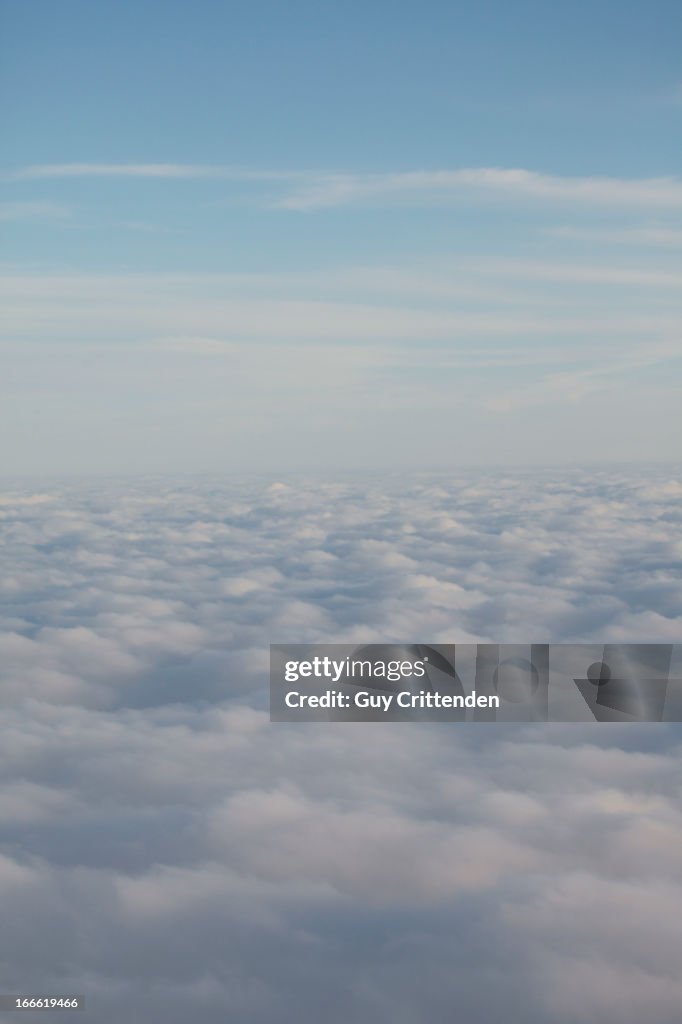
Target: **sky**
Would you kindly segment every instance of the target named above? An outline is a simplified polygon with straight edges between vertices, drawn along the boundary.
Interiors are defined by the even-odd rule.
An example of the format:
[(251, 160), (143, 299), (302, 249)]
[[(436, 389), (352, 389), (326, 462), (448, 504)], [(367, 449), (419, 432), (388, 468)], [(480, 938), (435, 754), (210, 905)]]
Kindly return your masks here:
[(4, 0), (0, 59), (3, 153), (0, 175), (2, 334), (1, 471), (7, 474), (55, 474), (436, 469), (457, 466), (669, 461), (679, 458), (682, 211), (679, 142), (682, 96), (679, 56), (682, 15), (677, 3), (302, 3), (126, 2), (111, 7), (67, 0), (60, 4)]
[(4, 0), (0, 5), (0, 233), (0, 907), (0, 992), (84, 994), (91, 1023), (342, 1024), (489, 1024), (679, 1024), (682, 817), (679, 725), (270, 723), (268, 711), (268, 643), (679, 643), (682, 620), (682, 484), (679, 477), (682, 244), (680, 4), (671, 2), (283, 3)]

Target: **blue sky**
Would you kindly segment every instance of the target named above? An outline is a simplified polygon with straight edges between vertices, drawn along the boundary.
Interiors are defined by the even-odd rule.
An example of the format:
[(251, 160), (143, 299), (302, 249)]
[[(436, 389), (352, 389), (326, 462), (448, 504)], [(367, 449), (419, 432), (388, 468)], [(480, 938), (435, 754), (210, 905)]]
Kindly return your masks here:
[(4, 266), (0, 287), (9, 312), (2, 335), (3, 397), (0, 428), (14, 439), (1, 467), (6, 473), (200, 469), (447, 468), (453, 463), (671, 459), (679, 456), (682, 193), (679, 153), (682, 87), (679, 59), (682, 13), (674, 3), (481, 4), (119, 3), (113, 7), (68, 1), (59, 5), (5, 2), (2, 53), (4, 151), (0, 203)]

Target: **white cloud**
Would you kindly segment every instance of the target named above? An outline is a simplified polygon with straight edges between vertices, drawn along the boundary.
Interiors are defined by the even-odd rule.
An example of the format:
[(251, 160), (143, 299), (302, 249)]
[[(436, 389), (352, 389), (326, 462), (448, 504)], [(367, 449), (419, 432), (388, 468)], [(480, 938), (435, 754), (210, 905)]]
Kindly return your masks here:
[(194, 478), (56, 485), (49, 494), (18, 484), (2, 493), (3, 613), (0, 875), (4, 913), (13, 925), (0, 934), (1, 985), (29, 991), (38, 974), (43, 988), (85, 992), (90, 1015), (107, 1024), (134, 1006), (149, 1020), (225, 1020), (225, 1012), (256, 1023), (451, 1020), (453, 1004), (469, 1021), (507, 1019), (513, 1024), (635, 1023), (672, 1024), (679, 996), (677, 943), (682, 817), (678, 779), (680, 733), (675, 727), (524, 726), (488, 727), (270, 725), (266, 711), (267, 645), (270, 640), (517, 640), (679, 639), (682, 605), (679, 578), (682, 487), (675, 473), (661, 470), (461, 475), (340, 480)]

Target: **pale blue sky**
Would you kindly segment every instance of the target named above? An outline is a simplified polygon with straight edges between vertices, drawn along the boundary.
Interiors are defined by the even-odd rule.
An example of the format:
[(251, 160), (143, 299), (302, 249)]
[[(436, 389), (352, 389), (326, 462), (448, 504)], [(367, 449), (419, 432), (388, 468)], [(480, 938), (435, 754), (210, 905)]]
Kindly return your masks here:
[(6, 0), (3, 6), (0, 218), (3, 238), (2, 429), (4, 472), (106, 472), (202, 469), (445, 468), (461, 463), (676, 459), (680, 454), (682, 187), (680, 161), (682, 10), (678, 3), (313, 3), (45, 2)]

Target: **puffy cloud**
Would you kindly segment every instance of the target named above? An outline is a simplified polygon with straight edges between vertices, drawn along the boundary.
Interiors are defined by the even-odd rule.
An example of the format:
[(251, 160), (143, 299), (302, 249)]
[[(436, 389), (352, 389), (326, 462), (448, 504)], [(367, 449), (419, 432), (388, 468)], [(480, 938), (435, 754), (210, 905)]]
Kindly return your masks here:
[(679, 640), (680, 484), (663, 469), (638, 475), (621, 469), (573, 476), (466, 474), (451, 478), (281, 482), (204, 480), (72, 485), (42, 496), (25, 486), (1, 494), (0, 515), (4, 541), (0, 827), (0, 883), (6, 927), (0, 936), (0, 990), (85, 992), (92, 1021), (208, 1020), (401, 1022), (504, 1019), (513, 1023), (673, 1024), (679, 1017), (682, 806), (679, 793), (680, 732), (667, 726), (270, 724), (266, 711), (268, 641)]

